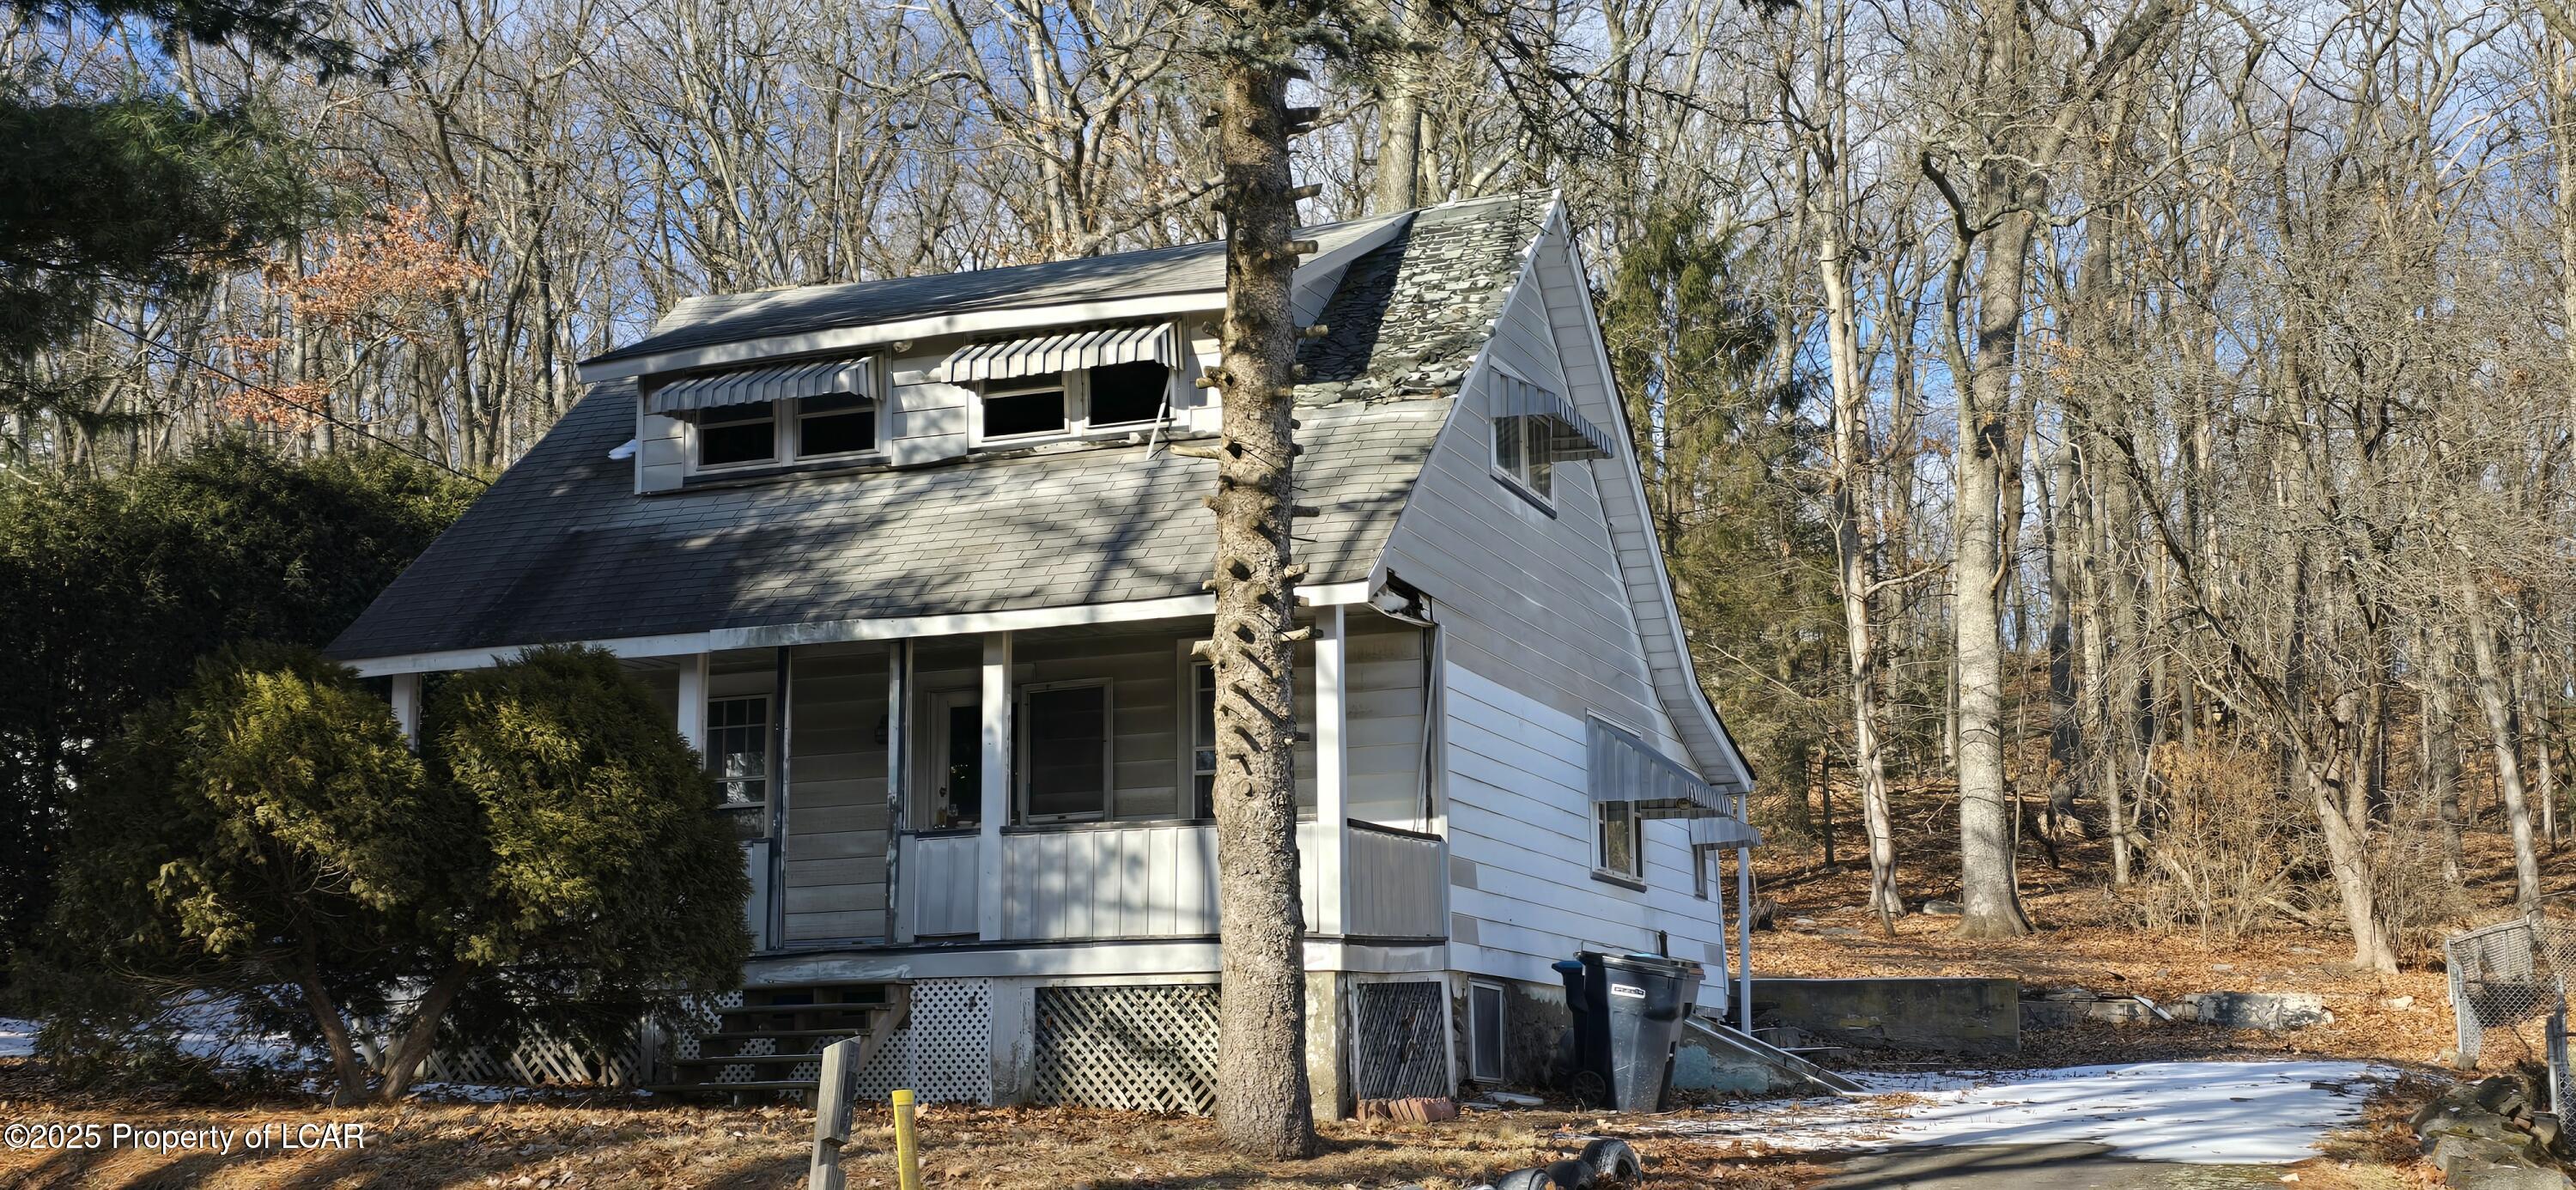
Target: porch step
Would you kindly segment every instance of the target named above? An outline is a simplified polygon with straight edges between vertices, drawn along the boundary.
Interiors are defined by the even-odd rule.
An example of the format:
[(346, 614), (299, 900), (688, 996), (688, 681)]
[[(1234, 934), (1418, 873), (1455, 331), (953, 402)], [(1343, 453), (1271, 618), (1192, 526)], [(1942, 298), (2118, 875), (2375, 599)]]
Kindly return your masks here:
[[(857, 1039), (862, 1065), (906, 1022), (909, 1005), (909, 984), (812, 982), (745, 987), (746, 1004), (701, 1010), (717, 1022), (716, 1030), (693, 1034), (694, 1056), (667, 1058), (673, 1078), (646, 1088), (665, 1094), (700, 1095), (772, 1094), (815, 1091), (816, 1079), (776, 1077), (800, 1065), (819, 1065), (823, 1050), (844, 1039)], [(735, 1082), (718, 1080), (727, 1069), (756, 1076)], [(774, 1052), (753, 1054), (738, 1052), (758, 1043)]]

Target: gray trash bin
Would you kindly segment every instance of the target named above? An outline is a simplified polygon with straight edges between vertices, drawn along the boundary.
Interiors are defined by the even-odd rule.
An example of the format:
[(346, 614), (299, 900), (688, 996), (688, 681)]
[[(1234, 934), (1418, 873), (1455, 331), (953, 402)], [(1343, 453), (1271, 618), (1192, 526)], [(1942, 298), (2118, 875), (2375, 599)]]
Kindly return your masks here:
[(1573, 1065), (1568, 1088), (1584, 1104), (1619, 1110), (1660, 1110), (1669, 1089), (1673, 1057), (1705, 971), (1700, 963), (1655, 955), (1609, 955), (1587, 951), (1553, 965), (1566, 984), (1573, 1021)]

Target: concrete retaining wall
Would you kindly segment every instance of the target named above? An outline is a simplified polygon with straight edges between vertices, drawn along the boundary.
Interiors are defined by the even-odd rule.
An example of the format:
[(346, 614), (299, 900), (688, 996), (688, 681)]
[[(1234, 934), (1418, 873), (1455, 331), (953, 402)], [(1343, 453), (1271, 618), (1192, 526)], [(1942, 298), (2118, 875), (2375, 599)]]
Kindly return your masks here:
[(2021, 1019), (2018, 980), (2006, 978), (1755, 979), (1752, 998), (1757, 1027), (1788, 1026), (1824, 1043), (1859, 1048), (1884, 1048), (1977, 1054), (2006, 1054), (2019, 1052)]

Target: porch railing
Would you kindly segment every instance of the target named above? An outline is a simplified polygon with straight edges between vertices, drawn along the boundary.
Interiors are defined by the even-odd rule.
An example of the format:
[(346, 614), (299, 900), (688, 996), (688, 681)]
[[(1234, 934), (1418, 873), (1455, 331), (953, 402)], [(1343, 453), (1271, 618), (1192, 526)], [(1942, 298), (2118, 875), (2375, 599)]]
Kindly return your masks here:
[[(1208, 936), (1218, 932), (1216, 838), (1213, 824), (1160, 823), (1006, 831), (1001, 835), (1001, 939), (1017, 941)], [(1357, 937), (1422, 939), (1445, 937), (1446, 848), (1442, 839), (1355, 822), (1348, 825), (1345, 864), (1351, 892), (1344, 933)], [(898, 909), (906, 936), (921, 939), (976, 936), (979, 928), (981, 838), (972, 834), (914, 834), (902, 839)], [(1298, 826), (1302, 904), (1307, 928), (1313, 931), (1324, 895), (1318, 854), (1325, 825), (1308, 820)]]

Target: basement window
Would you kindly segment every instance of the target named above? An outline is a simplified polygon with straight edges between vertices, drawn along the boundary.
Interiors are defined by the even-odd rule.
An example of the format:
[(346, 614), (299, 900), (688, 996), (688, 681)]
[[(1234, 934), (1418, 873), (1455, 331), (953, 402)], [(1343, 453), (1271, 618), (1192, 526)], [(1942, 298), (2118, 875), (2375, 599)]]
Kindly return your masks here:
[(1480, 1082), (1497, 1083), (1503, 1081), (1506, 1026), (1506, 997), (1504, 988), (1498, 984), (1479, 980), (1469, 983), (1469, 1078)]
[(697, 466), (703, 469), (771, 462), (776, 456), (776, 407), (771, 401), (699, 410), (696, 416)]

